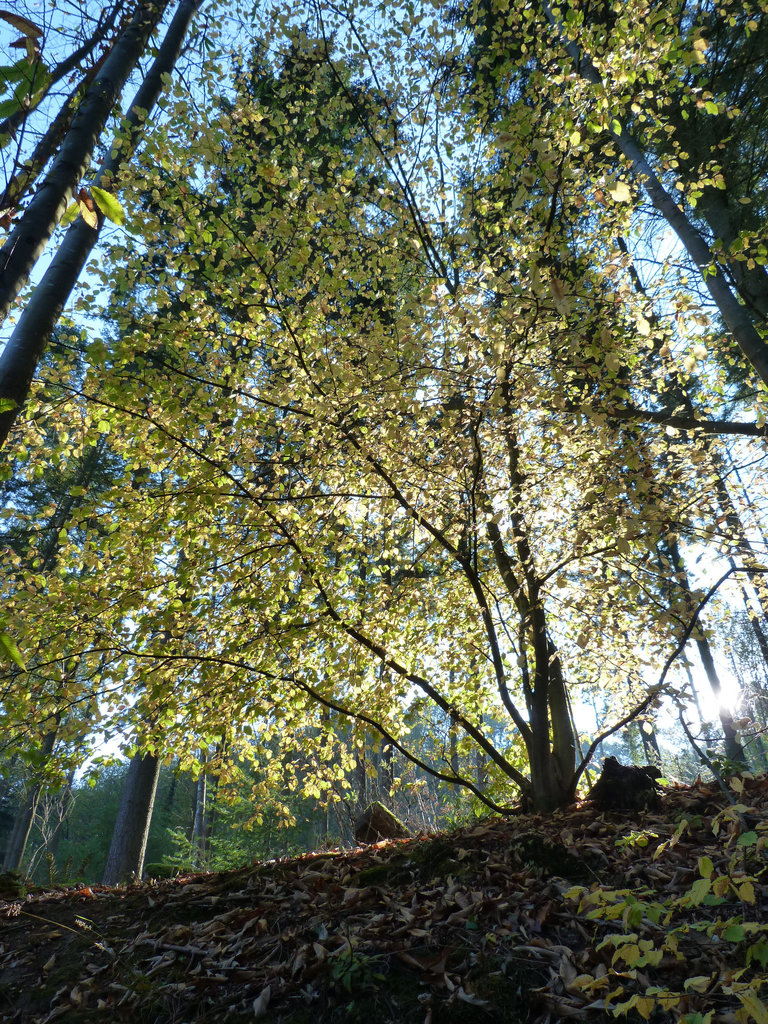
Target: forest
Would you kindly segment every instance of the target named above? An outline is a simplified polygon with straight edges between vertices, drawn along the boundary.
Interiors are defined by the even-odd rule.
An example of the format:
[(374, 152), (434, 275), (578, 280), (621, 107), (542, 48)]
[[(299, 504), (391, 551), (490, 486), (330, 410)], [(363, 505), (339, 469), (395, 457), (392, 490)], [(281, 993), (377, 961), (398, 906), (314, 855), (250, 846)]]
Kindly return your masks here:
[[(572, 858), (584, 811), (655, 813), (667, 798), (678, 817), (615, 841), (656, 860), (670, 890), (636, 911), (620, 884), (577, 873), (545, 868), (545, 878), (569, 878), (577, 915), (624, 922), (605, 971), (554, 966), (567, 1001), (536, 1011), (553, 1020), (612, 1007), (604, 989), (633, 933), (632, 983), (610, 1012), (654, 1020), (768, 1022), (768, 937), (760, 920), (768, 832), (761, 803), (768, 750), (768, 531), (765, 465), (768, 410), (768, 5), (767, 0), (345, 0), (294, 5), (278, 0), (112, 0), (105, 4), (28, 0), (0, 13), (0, 188), (0, 530), (4, 539), (0, 638), (0, 896), (16, 907), (30, 890), (173, 884), (159, 880), (354, 848), (358, 818), (375, 800), (394, 811), (411, 838), (460, 830), (473, 866), (473, 838), (523, 819)], [(681, 956), (680, 908), (705, 914), (691, 929), (736, 951), (668, 989), (637, 971)], [(645, 767), (643, 796), (600, 802), (593, 787), (611, 762)], [(375, 969), (335, 960), (337, 990), (374, 989)], [(688, 842), (695, 876), (662, 868)], [(256, 1017), (280, 987), (262, 980)], [(710, 823), (706, 838), (684, 816), (691, 808)], [(562, 920), (554, 948), (576, 947)]]

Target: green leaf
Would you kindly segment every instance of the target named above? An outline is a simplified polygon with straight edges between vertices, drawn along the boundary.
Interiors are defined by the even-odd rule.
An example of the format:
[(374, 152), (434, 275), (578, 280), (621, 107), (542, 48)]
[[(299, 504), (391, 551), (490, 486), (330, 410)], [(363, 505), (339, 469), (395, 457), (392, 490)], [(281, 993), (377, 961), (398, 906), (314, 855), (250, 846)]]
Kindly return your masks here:
[(701, 878), (709, 879), (713, 873), (714, 867), (712, 860), (706, 856), (701, 856), (698, 861), (698, 866), (699, 874), (703, 877)]
[(690, 901), (695, 905), (700, 904), (705, 897), (709, 894), (711, 887), (710, 881), (706, 878), (702, 878), (693, 883), (690, 890)]
[(24, 80), (29, 80), (29, 72), (30, 66), (29, 62), (26, 58), (22, 58), (14, 64), (9, 66), (0, 66), (0, 83), (11, 84), (15, 84)]
[(80, 209), (78, 201), (71, 202), (61, 219), (60, 223), (62, 226), (66, 226), (72, 223), (77, 217)]
[(748, 831), (739, 836), (737, 840), (737, 846), (746, 847), (753, 846), (757, 843), (758, 839), (757, 833), (754, 831)]
[(1, 102), (0, 103), (0, 117), (4, 120), (14, 114), (21, 106), (20, 102), (15, 97)]
[(96, 204), (107, 219), (120, 226), (125, 223), (125, 213), (123, 208), (115, 196), (111, 193), (96, 186), (92, 186), (90, 190)]
[(21, 670), (26, 671), (26, 667), (16, 644), (12, 637), (5, 632), (0, 632), (0, 645), (6, 657), (17, 665)]

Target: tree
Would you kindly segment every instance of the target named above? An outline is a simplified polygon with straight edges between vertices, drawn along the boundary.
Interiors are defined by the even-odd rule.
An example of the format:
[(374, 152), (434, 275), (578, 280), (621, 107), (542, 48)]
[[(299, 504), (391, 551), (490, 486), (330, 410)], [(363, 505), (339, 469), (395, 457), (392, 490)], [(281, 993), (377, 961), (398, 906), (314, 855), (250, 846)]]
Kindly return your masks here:
[[(2, 106), (4, 119), (0, 125), (0, 147), (13, 150), (13, 164), (7, 171), (6, 184), (0, 203), (3, 227), (8, 227), (21, 200), (27, 195), (35, 180), (56, 150), (61, 136), (70, 124), (79, 98), (96, 73), (107, 51), (114, 41), (127, 14), (123, 0), (102, 7), (96, 19), (81, 11), (79, 21), (69, 25), (65, 19), (52, 32), (50, 24), (42, 26), (18, 13), (3, 12), (2, 19), (23, 34), (10, 45), (25, 50), (24, 56), (2, 69), (3, 84), (14, 86), (13, 94)], [(75, 80), (75, 85), (46, 129), (40, 132), (31, 154), (25, 155), (25, 129), (31, 128), (32, 114), (53, 91), (55, 85), (65, 79)], [(60, 52), (63, 39), (72, 47), (65, 53)], [(33, 11), (31, 17), (39, 17), (39, 12)], [(48, 68), (46, 59), (54, 64)]]
[[(271, 181), (288, 172), (301, 188), (302, 153), (297, 139), (281, 136), (281, 167), (261, 165), (264, 178), (240, 182), (235, 203), (250, 211), (252, 228), (247, 239), (217, 206), (211, 218), (221, 225), (213, 257), (222, 273), (222, 254), (245, 251), (257, 258), (246, 289), (242, 261), (237, 293), (265, 297), (257, 351), (269, 353), (270, 379), (253, 364), (219, 363), (227, 379), (228, 412), (216, 401), (216, 429), (207, 433), (204, 460), (213, 477), (223, 473), (231, 492), (229, 513), (281, 553), (281, 570), (302, 602), (266, 592), (251, 596), (246, 606), (288, 607), (302, 629), (302, 607), (322, 612), (314, 652), (335, 651), (336, 677), (366, 650), (372, 665), (380, 661), (399, 679), (375, 718), (388, 736), (397, 707), (411, 687), (417, 687), (471, 734), (500, 772), (526, 789), (537, 806), (548, 807), (569, 798), (576, 780), (575, 743), (560, 657), (542, 597), (553, 571), (536, 563), (556, 564), (566, 550), (534, 553), (535, 532), (529, 523), (545, 515), (546, 502), (527, 487), (520, 463), (530, 459), (540, 486), (545, 471), (534, 447), (542, 442), (541, 428), (518, 412), (537, 373), (515, 382), (519, 357), (512, 344), (505, 355), (494, 350), (493, 335), (509, 325), (493, 320), (504, 291), (491, 302), (486, 284), (469, 287), (445, 271), (440, 242), (408, 200), (411, 192), (363, 115), (368, 165), (378, 167), (387, 187), (378, 211), (344, 195), (340, 203), (323, 193), (323, 245), (328, 237), (346, 237), (354, 218), (357, 249), (287, 249), (277, 277), (264, 272), (259, 255), (269, 230), (289, 239), (316, 236), (318, 197), (313, 207), (277, 205)], [(530, 779), (483, 735), (475, 709), (468, 715), (462, 698), (406, 666), (408, 645), (424, 646), (428, 635), (433, 658), (448, 643), (485, 648), (497, 696), (520, 732), (533, 773)], [(434, 571), (400, 578), (393, 598), (371, 580), (393, 556), (371, 560), (365, 517), (339, 500), (374, 508), (383, 552), (399, 549), (413, 522), (421, 534), (408, 543), (407, 559), (427, 561)], [(254, 489), (247, 481), (261, 479), (247, 455), (257, 439), (278, 429), (283, 440), (283, 484), (273, 512), (272, 483)], [(350, 312), (370, 280), (409, 282), (412, 307), (403, 317), (392, 308), (404, 292), (394, 288), (376, 296), (379, 306), (365, 308), (366, 345)], [(313, 671), (277, 676), (332, 709), (360, 715), (361, 693), (346, 704), (335, 691), (308, 681)], [(461, 580), (469, 603), (454, 617), (455, 633), (429, 613), (428, 591), (438, 606)], [(553, 331), (562, 333), (558, 295), (541, 322), (525, 327), (552, 348)], [(168, 366), (164, 406), (183, 408), (186, 383)], [(521, 623), (509, 655), (504, 655), (498, 638), (510, 606)], [(509, 663), (520, 664), (526, 715), (521, 714), (509, 692)], [(413, 232), (427, 255), (396, 255), (395, 240)], [(206, 307), (185, 287), (185, 315), (194, 312), (198, 340)], [(319, 566), (330, 540), (344, 559), (332, 577)], [(316, 283), (299, 305), (294, 300), (295, 267)], [(179, 356), (184, 343), (169, 316), (166, 346)], [(260, 643), (286, 643), (280, 626), (256, 632)], [(187, 439), (183, 476), (193, 471), (187, 458), (202, 457), (202, 449)], [(444, 248), (464, 251), (475, 243), (456, 232)], [(360, 114), (342, 78), (336, 100)], [(484, 669), (468, 685), (490, 700)], [(302, 462), (291, 472), (292, 438), (301, 438)], [(163, 268), (184, 270), (189, 256), (181, 250)], [(509, 514), (493, 504), (503, 489), (513, 496)], [(329, 462), (345, 469), (333, 488), (324, 469)], [(247, 338), (252, 330), (232, 317), (227, 328)], [(347, 608), (366, 608), (361, 626), (349, 621)], [(405, 451), (391, 449), (396, 436), (412, 438)], [(169, 435), (178, 430), (160, 416), (153, 422)], [(498, 619), (486, 595), (502, 594)], [(242, 578), (229, 583), (245, 604)], [(195, 368), (195, 388), (204, 380), (216, 381)], [(332, 337), (321, 329), (329, 315), (335, 327)], [(153, 345), (162, 330), (154, 312)], [(392, 337), (410, 340), (393, 352)], [(310, 647), (295, 659), (307, 666)], [(368, 567), (351, 574), (349, 561)], [(458, 337), (446, 347), (445, 337), (453, 329)], [(372, 693), (365, 689), (363, 701), (370, 709)], [(456, 480), (455, 490), (435, 482)], [(574, 431), (566, 416), (560, 429)], [(368, 437), (384, 442), (372, 450)], [(509, 548), (503, 530), (515, 538)]]
[(136, 753), (132, 758), (125, 781), (117, 818), (102, 880), (105, 885), (113, 885), (128, 881), (132, 878), (141, 879), (160, 769), (160, 759), (156, 755)]
[[(120, 221), (119, 206), (104, 186), (114, 187), (120, 165), (129, 158), (138, 141), (145, 121), (161, 93), (165, 76), (173, 69), (199, 0), (182, 0), (152, 66), (130, 106), (120, 136), (113, 141), (111, 153), (94, 180), (90, 193), (82, 187), (77, 197), (80, 213), (37, 288), (0, 356), (0, 445), (4, 441), (27, 395), (36, 368), (60, 314), (96, 242), (105, 215)], [(4, 245), (7, 256), (0, 270), (0, 318), (4, 319), (65, 212), (89, 166), (95, 148), (124, 85), (147, 46), (150, 35), (161, 19), (168, 0), (152, 0), (138, 4), (131, 20), (82, 99), (63, 142), (46, 176)]]
[[(755, 453), (759, 427), (715, 415), (727, 384), (724, 366), (701, 356), (677, 369), (672, 348), (699, 347), (667, 313), (693, 308), (715, 337), (710, 311), (679, 280), (670, 294), (638, 289), (629, 252), (638, 213), (611, 141), (615, 134), (602, 105), (595, 123), (578, 120), (593, 102), (597, 83), (563, 75), (572, 58), (540, 46), (541, 21), (516, 4), (501, 21), (532, 50), (503, 48), (503, 33), (486, 49), (502, 89), (487, 90), (470, 71), (460, 22), (399, 12), (383, 36), (364, 19), (323, 12), (314, 39), (288, 19), (284, 44), (241, 59), (236, 89), (214, 118), (180, 90), (169, 105), (169, 133), (149, 136), (127, 182), (126, 202), (151, 251), (115, 244), (105, 276), (115, 287), (113, 336), (88, 342), (94, 366), (80, 387), (97, 424), (125, 456), (125, 473), (111, 493), (109, 544), (88, 543), (110, 603), (87, 634), (106, 659), (117, 696), (105, 715), (140, 734), (143, 756), (173, 750), (185, 765), (221, 739), (243, 752), (249, 732), (261, 740), (249, 753), (266, 787), (301, 758), (304, 791), (333, 785), (333, 718), (347, 718), (447, 784), (463, 786), (488, 808), (507, 809), (516, 794), (544, 812), (568, 802), (599, 739), (649, 715), (666, 691), (678, 695), (675, 664), (727, 574), (682, 572), (669, 546), (695, 538), (732, 562), (728, 575), (762, 572), (761, 564), (744, 565), (736, 536), (706, 540), (720, 495), (709, 496), (714, 439), (734, 427)], [(603, 59), (624, 68), (624, 48), (674, 60), (646, 29), (634, 37), (628, 24), (598, 47)], [(607, 720), (583, 750), (574, 721), (580, 701), (597, 690), (604, 694)], [(470, 743), (483, 760), (479, 768), (424, 741), (423, 720), (454, 728), (457, 752)], [(691, 383), (696, 400), (681, 412), (668, 378)]]

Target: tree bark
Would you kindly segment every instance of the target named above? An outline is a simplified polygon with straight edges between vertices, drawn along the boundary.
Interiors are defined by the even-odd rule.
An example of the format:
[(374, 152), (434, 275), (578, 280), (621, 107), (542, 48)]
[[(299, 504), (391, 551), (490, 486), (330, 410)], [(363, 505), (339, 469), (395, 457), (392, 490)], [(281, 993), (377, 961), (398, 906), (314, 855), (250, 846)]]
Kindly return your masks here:
[(132, 758), (126, 778), (103, 878), (104, 885), (116, 885), (133, 878), (140, 879), (143, 871), (144, 861), (160, 768), (160, 759), (155, 755), (137, 753)]
[[(146, 48), (149, 36), (168, 5), (168, 0), (149, 0), (139, 5), (133, 19), (93, 83), (76, 116), (48, 176), (1, 252), (9, 254), (0, 270), (0, 319), (5, 317), (71, 200), (77, 183), (88, 168), (93, 150), (130, 72)], [(2, 446), (28, 394), (35, 371), (53, 329), (98, 238), (103, 216), (99, 215), (99, 228), (93, 229), (80, 217), (73, 223), (41, 281), (35, 289), (0, 358), (0, 442)], [(121, 164), (131, 155), (139, 139), (147, 114), (154, 106), (162, 90), (163, 76), (173, 69), (193, 16), (203, 0), (182, 0), (154, 61), (132, 103), (126, 118), (128, 136), (112, 144), (114, 155), (105, 160), (95, 182), (110, 186)]]
[(16, 815), (11, 833), (9, 837), (2, 867), (2, 872), (19, 872), (34, 819), (42, 788), (42, 784), (37, 782), (26, 790), (20, 807)]
[(4, 259), (0, 268), (0, 318), (4, 320), (13, 301), (29, 278), (30, 273), (70, 202), (76, 186), (90, 165), (91, 157), (128, 77), (144, 51), (150, 34), (164, 13), (168, 0), (150, 0), (138, 4), (133, 18), (96, 77), (81, 105), (51, 170), (3, 247)]

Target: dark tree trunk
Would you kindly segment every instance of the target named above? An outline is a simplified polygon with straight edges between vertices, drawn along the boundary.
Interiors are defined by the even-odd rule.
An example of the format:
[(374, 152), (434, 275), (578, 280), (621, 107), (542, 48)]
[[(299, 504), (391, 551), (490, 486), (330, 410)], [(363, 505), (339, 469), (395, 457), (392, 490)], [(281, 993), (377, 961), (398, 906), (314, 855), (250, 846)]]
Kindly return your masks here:
[(722, 686), (714, 662), (709, 643), (705, 637), (699, 636), (696, 641), (698, 651), (714, 696), (718, 704), (718, 712), (724, 736), (726, 756), (730, 761), (747, 766), (747, 759), (733, 722), (733, 715), (721, 704), (722, 694)]
[[(25, 793), (15, 819), (12, 831), (7, 844), (2, 870), (6, 872), (15, 872), (19, 871), (25, 852), (28, 839), (34, 820), (39, 800), (43, 787), (43, 783), (37, 779), (30, 784)], [(58, 729), (58, 725), (46, 733), (41, 744), (41, 753), (44, 760), (48, 760), (54, 749)]]
[[(92, 153), (129, 74), (147, 48), (148, 38), (168, 5), (168, 0), (149, 0), (139, 5), (131, 23), (113, 49), (83, 101), (50, 172), (2, 250), (9, 254), (3, 263), (0, 257), (0, 321), (7, 315), (10, 305), (25, 283), (53, 233), (90, 162)], [(0, 400), (7, 399), (14, 405), (0, 413), (0, 445), (3, 444), (27, 396), (38, 363), (45, 350), (52, 331), (97, 240), (102, 219), (99, 214), (99, 228), (91, 228), (80, 216), (71, 226), (63, 242), (30, 299), (0, 358)], [(173, 69), (190, 24), (201, 0), (182, 0), (156, 57), (131, 105), (127, 117), (128, 137), (113, 143), (114, 154), (103, 164), (95, 183), (111, 188), (121, 163), (129, 158), (139, 139), (148, 112), (153, 108), (162, 90), (163, 76)]]
[(379, 768), (379, 787), (383, 797), (384, 801), (387, 805), (391, 804), (394, 785), (394, 749), (391, 744), (385, 743), (382, 748), (381, 761)]
[(111, 52), (82, 102), (50, 171), (5, 244), (0, 276), (0, 319), (4, 319), (17, 295), (28, 280), (32, 269), (46, 246), (68, 205), (80, 180), (87, 170), (108, 118), (113, 111), (126, 81), (146, 48), (150, 34), (163, 15), (168, 0), (150, 1), (138, 4), (132, 20)]
[(12, 831), (9, 837), (2, 868), (3, 872), (19, 872), (33, 823), (43, 785), (39, 781), (26, 790), (20, 807), (17, 812)]
[(126, 776), (120, 805), (103, 878), (104, 885), (116, 885), (134, 878), (141, 879), (160, 768), (160, 759), (155, 755), (144, 755), (137, 753), (132, 759)]

